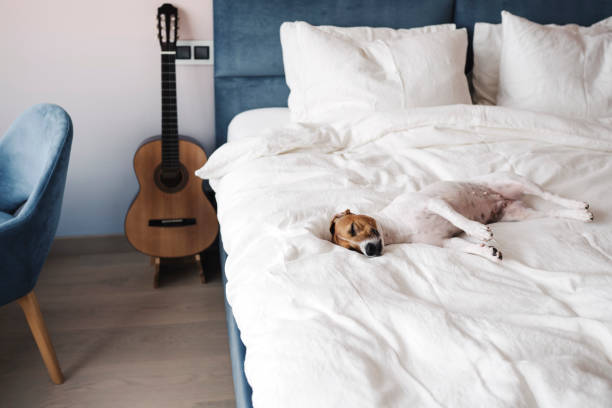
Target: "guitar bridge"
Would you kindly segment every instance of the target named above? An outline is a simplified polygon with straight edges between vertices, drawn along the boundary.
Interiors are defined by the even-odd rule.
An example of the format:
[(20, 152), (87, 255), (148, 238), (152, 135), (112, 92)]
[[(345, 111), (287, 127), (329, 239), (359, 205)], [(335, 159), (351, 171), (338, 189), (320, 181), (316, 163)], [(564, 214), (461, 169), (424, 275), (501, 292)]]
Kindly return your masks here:
[(192, 225), (196, 225), (196, 218), (174, 218), (172, 219), (150, 219), (148, 225), (151, 227), (179, 227)]

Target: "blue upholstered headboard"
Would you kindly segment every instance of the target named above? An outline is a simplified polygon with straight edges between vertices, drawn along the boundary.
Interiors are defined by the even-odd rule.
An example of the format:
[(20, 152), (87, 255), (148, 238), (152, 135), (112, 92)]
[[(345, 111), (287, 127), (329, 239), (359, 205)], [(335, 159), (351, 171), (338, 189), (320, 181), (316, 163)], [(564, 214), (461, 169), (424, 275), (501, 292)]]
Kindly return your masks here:
[[(216, 142), (218, 146), (226, 142), (227, 127), (233, 116), (247, 109), (276, 106), (286, 106), (289, 91), (285, 83), (280, 42), (279, 29), (282, 22), (287, 21), (303, 20), (315, 25), (360, 26), (382, 26), (396, 28), (404, 28), (453, 22), (459, 27), (467, 27), (471, 37), (475, 21), (500, 23), (500, 11), (505, 10), (540, 23), (574, 24), (589, 25), (612, 14), (612, 0), (214, 0), (214, 6)], [(469, 50), (467, 70), (471, 67), (471, 50)]]

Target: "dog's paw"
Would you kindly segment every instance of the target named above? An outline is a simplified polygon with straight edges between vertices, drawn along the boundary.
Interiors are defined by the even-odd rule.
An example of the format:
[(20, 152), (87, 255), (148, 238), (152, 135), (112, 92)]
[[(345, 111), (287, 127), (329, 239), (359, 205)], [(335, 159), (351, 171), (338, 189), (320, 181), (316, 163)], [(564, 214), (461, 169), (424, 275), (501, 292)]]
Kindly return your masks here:
[(481, 244), (480, 247), (480, 254), (484, 257), (495, 262), (501, 262), (503, 259), (503, 255), (501, 251), (494, 246), (490, 245)]
[(490, 257), (494, 259), (492, 260), (498, 261), (502, 261), (503, 259), (503, 255), (501, 251), (495, 247), (493, 246), (489, 246), (486, 248), (490, 249)]
[(594, 218), (592, 212), (588, 210), (583, 208), (584, 209), (566, 209), (558, 210), (552, 213), (552, 215), (557, 217), (564, 218), (572, 219), (585, 222), (592, 222)]
[(586, 202), (564, 199), (560, 204), (567, 208), (574, 209), (582, 210), (586, 210), (589, 209), (589, 204)]
[(481, 241), (491, 241), (493, 238), (493, 233), (489, 226), (483, 224), (477, 223), (472, 223), (469, 228), (464, 231), (469, 235)]
[(567, 218), (572, 218), (580, 221), (587, 222), (592, 222), (594, 218), (592, 212), (589, 211), (585, 209), (582, 209), (578, 210), (570, 210), (570, 212), (568, 212), (569, 217)]

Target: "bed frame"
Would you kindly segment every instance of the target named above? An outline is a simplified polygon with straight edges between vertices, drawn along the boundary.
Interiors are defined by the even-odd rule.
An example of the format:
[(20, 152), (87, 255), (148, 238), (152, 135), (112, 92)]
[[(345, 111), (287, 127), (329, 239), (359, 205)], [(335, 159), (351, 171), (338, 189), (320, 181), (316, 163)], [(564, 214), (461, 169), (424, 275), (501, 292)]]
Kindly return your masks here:
[[(504, 10), (543, 24), (551, 23), (562, 24), (572, 23), (588, 25), (612, 15), (612, 1), (606, 0), (367, 0), (215, 0), (213, 5), (215, 50), (215, 98), (216, 144), (217, 148), (227, 141), (227, 125), (236, 114), (249, 109), (287, 106), (288, 89), (285, 83), (279, 33), (280, 24), (285, 21), (303, 20), (315, 25), (358, 26), (381, 26), (395, 28), (406, 28), (454, 22), (459, 27), (466, 27), (470, 36), (466, 73), (471, 69), (471, 40), (475, 22), (499, 23), (501, 19), (500, 12)], [(240, 338), (240, 332), (236, 324), (231, 308), (226, 299), (226, 311), (236, 402), (238, 408), (250, 408), (252, 391), (245, 377), (244, 368), (245, 347)], [(226, 282), (225, 269), (226, 254), (221, 240), (220, 251), (224, 286)]]

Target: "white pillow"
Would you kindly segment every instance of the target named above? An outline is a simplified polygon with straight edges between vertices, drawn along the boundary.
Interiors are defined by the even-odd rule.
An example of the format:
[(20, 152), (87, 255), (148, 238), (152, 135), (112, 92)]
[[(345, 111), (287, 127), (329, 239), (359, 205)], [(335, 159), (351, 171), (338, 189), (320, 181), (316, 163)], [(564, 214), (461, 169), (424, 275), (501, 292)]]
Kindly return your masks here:
[(584, 34), (577, 26), (543, 26), (502, 11), (503, 43), (499, 74), (500, 78), (497, 105), (580, 118), (598, 118), (612, 116), (612, 32), (608, 31)]
[(499, 68), (502, 44), (502, 29), (501, 24), (495, 24), (483, 23), (477, 22), (474, 27), (474, 32), (472, 44), (473, 48), (473, 65), (471, 76), (473, 91), (473, 99), (475, 104), (491, 105), (495, 105), (498, 90), (499, 74)]
[(431, 26), (418, 29), (398, 30), (379, 28), (357, 27), (345, 29), (334, 27), (315, 27), (303, 22), (285, 23), (281, 26), (281, 38), (287, 83), (290, 89), (289, 105), (293, 121), (315, 123), (329, 123), (340, 117), (345, 118), (351, 114), (356, 120), (360, 114), (414, 107), (463, 103), (471, 103), (467, 82), (464, 72), (467, 38), (465, 30), (454, 30), (454, 25)]
[[(471, 73), (471, 77), (473, 88), (473, 99), (475, 104), (495, 105), (498, 91), (499, 75), (499, 69), (503, 39), (502, 30), (502, 24), (494, 24), (477, 22), (475, 25), (472, 46), (473, 44), (473, 68)], [(592, 35), (600, 33), (612, 31), (612, 16), (588, 27), (584, 27), (571, 24), (563, 26), (551, 25), (546, 26), (558, 27), (568, 30), (577, 30), (583, 35)]]
[(272, 129), (280, 129), (291, 124), (289, 108), (283, 107), (269, 107), (267, 108), (260, 108), (248, 110), (242, 112), (233, 117), (228, 126), (227, 135), (227, 141), (229, 142), (249, 137), (258, 135), (267, 130)]

